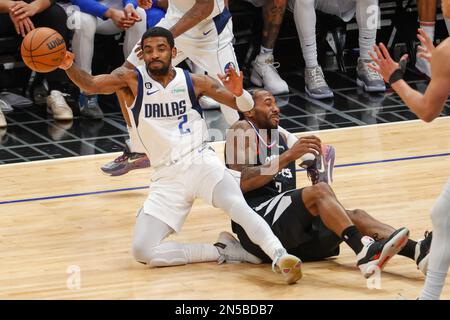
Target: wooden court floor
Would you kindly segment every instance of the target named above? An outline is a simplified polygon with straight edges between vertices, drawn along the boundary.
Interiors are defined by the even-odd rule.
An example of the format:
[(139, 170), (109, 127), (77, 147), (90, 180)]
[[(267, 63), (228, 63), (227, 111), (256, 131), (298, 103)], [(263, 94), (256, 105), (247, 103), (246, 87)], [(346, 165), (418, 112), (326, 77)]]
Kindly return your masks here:
[[(400, 256), (392, 258), (378, 282), (367, 283), (356, 268), (354, 254), (343, 244), (340, 257), (321, 262), (305, 263), (303, 267), (304, 278), (295, 285), (287, 286), (278, 275), (271, 272), (270, 265), (226, 264), (207, 263), (167, 268), (151, 269), (134, 261), (131, 250), (135, 213), (145, 198), (151, 169), (138, 170), (121, 177), (110, 177), (102, 174), (99, 168), (102, 164), (114, 158), (116, 154), (100, 155), (0, 166), (0, 299), (396, 299), (399, 294), (412, 299), (418, 296), (425, 279), (412, 261)], [(446, 117), (427, 125), (419, 121), (324, 131), (317, 133), (323, 142), (334, 145), (337, 151), (337, 165), (333, 187), (344, 207), (364, 209), (377, 218), (396, 227), (405, 226), (411, 230), (411, 239), (420, 238), (425, 230), (431, 230), (429, 211), (450, 175), (450, 118)], [(173, 240), (187, 242), (214, 242), (221, 230), (231, 230), (226, 214), (197, 200), (182, 232), (169, 238)], [(309, 184), (305, 172), (297, 172), (299, 187)], [(450, 280), (448, 280), (442, 298), (450, 299)], [(215, 148), (221, 156), (223, 147), (219, 144)]]

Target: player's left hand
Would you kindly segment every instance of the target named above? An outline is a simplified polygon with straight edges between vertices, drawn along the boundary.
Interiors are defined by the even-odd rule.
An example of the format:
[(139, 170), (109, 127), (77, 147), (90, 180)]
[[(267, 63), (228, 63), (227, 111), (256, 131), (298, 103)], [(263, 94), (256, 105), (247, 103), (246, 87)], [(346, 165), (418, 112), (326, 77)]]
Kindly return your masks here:
[(218, 74), (218, 76), (221, 81), (222, 82), (224, 87), (231, 92), (235, 96), (241, 96), (243, 93), (243, 74), (242, 70), (238, 76), (238, 74), (234, 68), (230, 66), (226, 71), (226, 75), (220, 74)]
[[(383, 78), (386, 83), (389, 83), (390, 76), (398, 69), (400, 69), (400, 65), (392, 59), (387, 49), (383, 43), (380, 43), (378, 47), (376, 44), (373, 48), (375, 53), (369, 52), (370, 56), (375, 63), (376, 64), (368, 63), (368, 67), (373, 70), (379, 73)], [(406, 54), (402, 56), (401, 60), (406, 60), (409, 56)]]

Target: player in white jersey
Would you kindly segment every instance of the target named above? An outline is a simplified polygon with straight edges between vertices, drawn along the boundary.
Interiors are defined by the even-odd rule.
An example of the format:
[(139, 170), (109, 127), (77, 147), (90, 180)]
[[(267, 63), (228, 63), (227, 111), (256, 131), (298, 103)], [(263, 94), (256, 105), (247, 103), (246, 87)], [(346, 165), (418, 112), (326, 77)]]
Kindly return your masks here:
[[(370, 64), (368, 66), (382, 75), (384, 79), (401, 98), (413, 113), (426, 122), (431, 122), (440, 115), (450, 92), (450, 39), (446, 38), (435, 48), (431, 39), (423, 29), (419, 29), (418, 37), (422, 44), (419, 48), (419, 56), (431, 63), (431, 80), (424, 94), (413, 89), (402, 79), (406, 64), (405, 55), (398, 63), (393, 60), (384, 44), (374, 47), (375, 54), (370, 54), (376, 65)], [(428, 269), (425, 284), (420, 297), (421, 300), (436, 300), (440, 298), (445, 282), (450, 264), (450, 178), (431, 211), (431, 217), (433, 229), (433, 239), (431, 244)], [(442, 0), (442, 10), (445, 18), (450, 18), (450, 0)]]
[(136, 98), (133, 105), (128, 108), (131, 122), (155, 169), (151, 179), (150, 194), (138, 214), (133, 245), (133, 253), (137, 261), (144, 263), (152, 267), (181, 265), (188, 263), (219, 260), (221, 256), (226, 260), (231, 259), (222, 248), (204, 244), (184, 244), (161, 241), (173, 232), (179, 232), (197, 196), (208, 203), (224, 210), (230, 217), (244, 228), (253, 242), (257, 243), (273, 261), (273, 268), (281, 273), (288, 283), (294, 283), (301, 278), (301, 261), (296, 257), (288, 254), (265, 221), (247, 205), (237, 183), (206, 141), (207, 137), (206, 125), (198, 106), (198, 97), (204, 95), (210, 96), (220, 102), (242, 111), (247, 111), (253, 109), (253, 101), (250, 94), (243, 89), (243, 75), (238, 76), (233, 68), (229, 69), (227, 75), (221, 77), (225, 87), (211, 77), (203, 75), (192, 75), (178, 68), (172, 68), (172, 59), (176, 57), (177, 52), (171, 32), (161, 27), (148, 29), (142, 38), (145, 65), (132, 70), (122, 67), (110, 74), (91, 76), (73, 64), (73, 55), (69, 51), (60, 68), (64, 69), (72, 81), (83, 90), (99, 94), (108, 94), (127, 87)]
[[(229, 65), (238, 70), (238, 65), (232, 42), (233, 38), (231, 14), (228, 9), (228, 0), (168, 0), (168, 9), (165, 17), (157, 25), (170, 30), (174, 36), (178, 54), (173, 61), (173, 66), (188, 58), (202, 69), (206, 70), (210, 76), (219, 80), (216, 75), (223, 73)], [(102, 170), (106, 173), (117, 170), (112, 168), (121, 167), (129, 164), (135, 168), (145, 167), (148, 162), (145, 156), (141, 157), (136, 153), (144, 153), (145, 151), (139, 142), (128, 118), (124, 101), (133, 99), (130, 94), (119, 89), (117, 93), (130, 136), (131, 152), (126, 153), (113, 161), (103, 166)], [(136, 66), (144, 64), (140, 48), (137, 44), (123, 66), (132, 69)], [(221, 103), (221, 110), (228, 124), (231, 125), (239, 119), (238, 113), (233, 109)], [(287, 136), (289, 145), (293, 145), (297, 138), (280, 126), (279, 130)], [(148, 5), (151, 0), (139, 0), (138, 3), (142, 6)], [(129, 172), (119, 170), (119, 174)], [(132, 159), (135, 154), (136, 158)]]
[[(169, 4), (165, 17), (157, 25), (170, 30), (174, 36), (178, 54), (172, 65), (176, 65), (188, 57), (200, 68), (207, 71), (210, 76), (217, 78), (217, 74), (224, 73), (226, 66), (230, 65), (237, 69), (238, 65), (232, 43), (233, 38), (231, 16), (228, 7), (228, 0), (163, 0)], [(148, 166), (148, 159), (142, 153), (146, 153), (142, 145), (137, 138), (129, 120), (124, 102), (131, 99), (130, 94), (122, 90), (118, 90), (117, 95), (127, 126), (130, 137), (130, 143), (124, 153), (113, 161), (102, 166), (102, 171), (111, 175), (127, 173), (130, 168), (142, 168)], [(135, 50), (141, 48), (137, 43), (135, 48), (122, 66), (133, 69), (138, 65), (143, 65), (142, 52), (136, 53)], [(236, 111), (221, 104), (221, 110), (228, 124), (232, 124), (239, 119)], [(138, 4), (143, 7), (148, 7), (154, 3), (150, 0), (139, 0)]]

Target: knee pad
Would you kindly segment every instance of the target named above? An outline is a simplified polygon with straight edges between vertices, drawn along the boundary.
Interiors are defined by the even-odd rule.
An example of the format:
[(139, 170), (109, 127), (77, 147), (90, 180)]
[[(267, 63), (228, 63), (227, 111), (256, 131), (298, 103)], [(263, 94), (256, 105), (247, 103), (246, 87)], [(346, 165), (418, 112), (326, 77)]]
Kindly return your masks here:
[(171, 248), (169, 245), (172, 243), (165, 243), (159, 246), (154, 247), (149, 250), (149, 254), (147, 262), (150, 267), (163, 267), (172, 266), (183, 265), (187, 264), (187, 258), (183, 249), (177, 245), (178, 246)]

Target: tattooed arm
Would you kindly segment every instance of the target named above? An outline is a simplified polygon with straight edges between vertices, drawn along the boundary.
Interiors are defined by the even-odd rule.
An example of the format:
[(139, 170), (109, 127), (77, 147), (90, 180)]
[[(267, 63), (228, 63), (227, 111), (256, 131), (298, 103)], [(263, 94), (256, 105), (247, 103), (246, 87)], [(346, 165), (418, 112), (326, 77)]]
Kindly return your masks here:
[(137, 76), (135, 71), (122, 66), (116, 69), (110, 74), (104, 74), (93, 76), (86, 72), (80, 69), (77, 65), (73, 63), (74, 55), (68, 51), (64, 60), (59, 68), (63, 69), (71, 80), (83, 91), (88, 94), (111, 94), (121, 89), (130, 88), (135, 96), (137, 93)]
[(240, 187), (243, 193), (257, 189), (269, 183), (278, 172), (292, 161), (296, 161), (296, 156), (295, 152), (290, 151), (290, 149), (271, 161), (262, 165), (256, 165), (258, 156), (257, 151), (257, 140), (255, 132), (247, 121), (237, 121), (227, 132), (225, 151), (225, 161), (230, 169), (241, 172)]
[(199, 97), (204, 95), (212, 98), (218, 102), (226, 105), (238, 110), (235, 96), (228, 90), (217, 80), (207, 75), (203, 75), (191, 74), (196, 94)]
[(209, 16), (212, 12), (214, 8), (214, 0), (196, 0), (195, 3), (181, 18), (170, 30), (175, 38), (184, 33), (190, 29)]
[(266, 1), (263, 7), (264, 24), (262, 38), (262, 47), (273, 49), (279, 33), (283, 19), (286, 7), (287, 0), (266, 0)]

